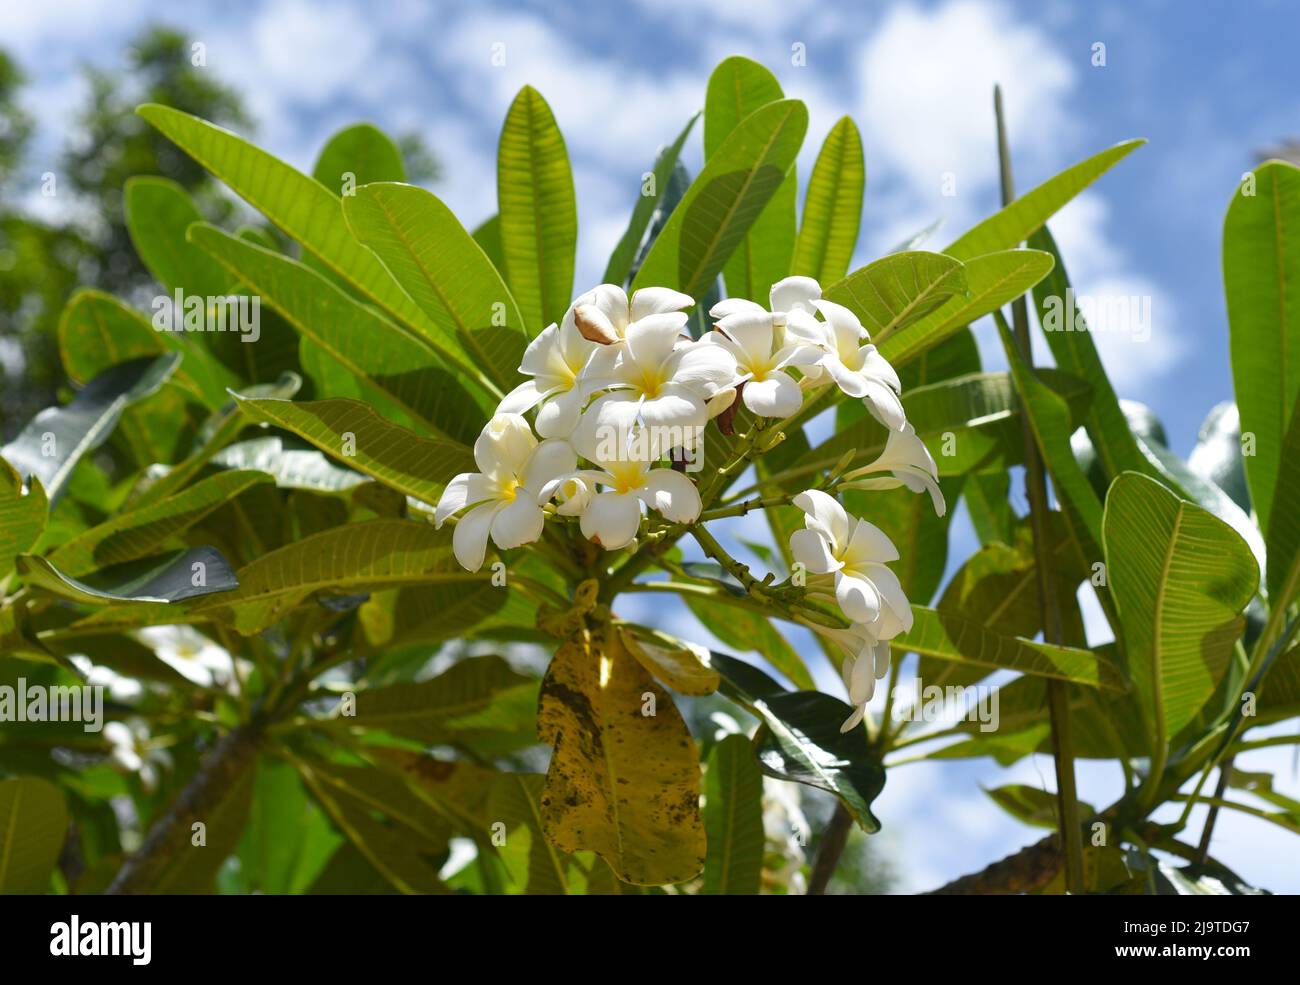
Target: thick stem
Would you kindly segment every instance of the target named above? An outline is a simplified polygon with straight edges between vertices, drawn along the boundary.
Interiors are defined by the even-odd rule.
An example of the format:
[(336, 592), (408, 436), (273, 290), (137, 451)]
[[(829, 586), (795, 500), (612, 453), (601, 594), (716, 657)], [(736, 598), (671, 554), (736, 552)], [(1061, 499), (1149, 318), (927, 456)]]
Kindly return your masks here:
[(188, 846), (193, 823), (207, 820), (227, 792), (254, 762), (261, 735), (260, 725), (246, 724), (237, 727), (222, 738), (169, 808), (152, 826), (139, 849), (123, 863), (113, 881), (105, 891), (106, 895), (131, 895), (149, 892), (177, 857)]
[[(1027, 411), (1022, 416), (1026, 490), (1029, 506), (1043, 633), (1046, 642), (1060, 645), (1063, 635), (1056, 581), (1052, 568), (1053, 553), (1048, 523), (1049, 511), (1045, 471)], [(1067, 684), (1053, 679), (1047, 685), (1057, 788), (1059, 830), (1066, 857), (1066, 882), (1068, 891), (1075, 894), (1084, 893), (1082, 846), (1072, 754)], [(994, 98), (999, 152), (1002, 201), (1005, 207), (1015, 198), (1014, 187), (1000, 88), (995, 87)], [(1012, 312), (1015, 340), (1027, 367), (1032, 371), (1032, 350), (1026, 301), (1022, 295), (1012, 303)]]
[(848, 840), (852, 825), (852, 818), (843, 805), (837, 802), (835, 810), (824, 833), (812, 868), (806, 895), (823, 895), (834, 873)]

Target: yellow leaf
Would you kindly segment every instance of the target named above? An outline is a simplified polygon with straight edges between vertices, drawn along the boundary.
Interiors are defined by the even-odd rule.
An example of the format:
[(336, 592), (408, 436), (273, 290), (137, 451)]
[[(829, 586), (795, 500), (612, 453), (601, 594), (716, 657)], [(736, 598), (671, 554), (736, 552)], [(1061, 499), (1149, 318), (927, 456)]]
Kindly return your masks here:
[(705, 853), (705, 835), (699, 811), (700, 771), (695, 743), (672, 701), (623, 645), (618, 633), (605, 629), (590, 637), (581, 635), (560, 646), (542, 683), (538, 723), (540, 738), (555, 748), (542, 793), (542, 819), (547, 838), (564, 852), (591, 850), (602, 856), (623, 881), (637, 885), (663, 885), (686, 881), (702, 871)]

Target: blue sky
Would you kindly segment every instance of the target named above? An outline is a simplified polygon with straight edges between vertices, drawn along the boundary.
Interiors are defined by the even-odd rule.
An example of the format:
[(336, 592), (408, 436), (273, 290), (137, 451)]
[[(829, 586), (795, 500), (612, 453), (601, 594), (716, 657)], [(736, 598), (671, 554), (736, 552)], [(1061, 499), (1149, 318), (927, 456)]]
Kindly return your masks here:
[[(37, 207), (36, 175), (54, 167), (70, 111), (85, 96), (80, 64), (119, 65), (124, 44), (144, 25), (161, 19), (206, 44), (208, 69), (247, 94), (261, 144), (306, 170), (330, 132), (367, 119), (390, 131), (419, 130), (440, 155), (447, 177), (434, 188), (471, 228), (495, 210), (495, 142), (507, 105), (522, 84), (533, 84), (547, 98), (566, 136), (581, 202), (577, 290), (595, 284), (657, 150), (702, 103), (708, 72), (726, 55), (743, 53), (772, 67), (790, 95), (807, 100), (812, 121), (800, 168), (806, 174), (823, 136), (840, 115), (850, 113), (863, 129), (868, 171), (860, 263), (941, 217), (945, 224), (929, 245), (939, 248), (996, 206), (996, 165), (990, 97), (994, 81), (1005, 89), (1018, 185), (1022, 191), (1082, 157), (1127, 137), (1150, 140), (1051, 223), (1079, 292), (1150, 298), (1153, 324), (1145, 342), (1119, 332), (1096, 336), (1120, 395), (1152, 405), (1164, 422), (1176, 451), (1187, 454), (1206, 411), (1232, 394), (1220, 260), (1222, 218), (1230, 195), (1258, 149), (1300, 132), (1300, 88), (1293, 62), (1300, 15), (1286, 2), (1013, 3), (966, 0), (838, 4), (793, 0), (643, 0), (629, 3), (355, 3), (297, 0), (163, 4), (143, 1), (11, 0), (0, 11), (0, 43), (16, 55), (33, 81), (28, 103), (41, 121), (28, 198)], [(893, 771), (882, 806), (888, 841), (910, 888), (923, 888), (1011, 851), (1036, 836), (988, 806), (977, 785), (1012, 781), (1051, 785), (1051, 763), (1023, 762), (1011, 778), (985, 765), (926, 765)], [(1273, 864), (1295, 850), (1263, 823), (1224, 818), (1218, 830), (1223, 857), (1275, 889), (1300, 889), (1300, 872)], [(1082, 769), (1084, 795), (1103, 801), (1115, 778)], [(939, 194), (945, 171), (957, 177), (956, 197)], [(1295, 786), (1288, 755), (1269, 764)], [(804, 45), (806, 65), (791, 64), (794, 44)], [(1093, 65), (1096, 42), (1105, 44), (1105, 66)], [(505, 66), (492, 64), (495, 44), (504, 44)], [(698, 132), (688, 161), (699, 161)], [(988, 365), (1002, 363), (990, 344)]]

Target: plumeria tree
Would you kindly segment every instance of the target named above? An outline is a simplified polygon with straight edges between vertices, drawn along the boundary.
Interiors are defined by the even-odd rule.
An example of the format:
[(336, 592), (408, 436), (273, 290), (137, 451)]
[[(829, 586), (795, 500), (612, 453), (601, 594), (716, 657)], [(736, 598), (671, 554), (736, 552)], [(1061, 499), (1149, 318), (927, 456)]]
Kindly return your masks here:
[[(1218, 408), (1190, 465), (1172, 456), (1148, 413), (1116, 399), (1084, 325), (1057, 332), (1067, 275), (1044, 223), (1140, 142), (1105, 149), (1016, 198), (1002, 133), (1003, 208), (936, 252), (920, 236), (855, 269), (865, 182), (862, 142), (848, 117), (831, 128), (802, 187), (796, 165), (808, 114), (761, 65), (733, 57), (714, 70), (704, 99), (702, 171), (691, 181), (679, 158), (700, 119), (693, 116), (653, 163), (599, 285), (574, 287), (577, 205), (564, 140), (542, 95), (525, 87), (507, 112), (498, 153), (498, 214), (471, 232), (434, 194), (406, 182), (400, 153), (378, 129), (352, 126), (328, 141), (310, 178), (232, 133), (161, 104), (140, 107), (143, 119), (259, 211), (270, 225), (229, 231), (207, 222), (179, 186), (155, 179), (127, 187), (127, 228), (161, 291), (148, 314), (98, 291), (79, 292), (64, 311), (59, 338), (75, 397), (38, 415), (1, 453), (0, 670), (25, 688), (101, 687), (108, 721), (98, 733), (59, 716), (27, 717), (0, 734), (0, 837), (33, 846), (0, 871), (0, 889), (79, 892), (825, 892), (853, 829), (879, 830), (874, 804), (889, 771), (926, 757), (1052, 755), (1057, 790), (998, 787), (995, 802), (1052, 835), (944, 892), (1249, 891), (1211, 852), (1213, 812), (1192, 844), (1188, 816), (1196, 803), (1296, 828), (1297, 807), (1234, 758), (1277, 740), (1248, 730), (1300, 714), (1296, 669), (1295, 384), (1278, 367), (1300, 333), (1288, 295), (1300, 278), (1300, 245), (1281, 222), (1300, 202), (1296, 168), (1265, 163), (1234, 196), (1224, 243), (1239, 408)], [(1116, 764), (1115, 800), (1101, 809), (1077, 800), (1073, 765), (1083, 756)], [(1086, 582), (1100, 599), (1116, 643), (1089, 647), (1076, 596)], [(993, 314), (1009, 369), (985, 372), (969, 324)], [(947, 525), (960, 498), (981, 541), (971, 558), (948, 558)], [(937, 728), (918, 712), (934, 690), (970, 711)], [(1057, 365), (1033, 366), (1035, 319)], [(1026, 483), (1028, 515), (1011, 507), (1012, 474)], [(1250, 458), (1233, 427), (1269, 449)]]

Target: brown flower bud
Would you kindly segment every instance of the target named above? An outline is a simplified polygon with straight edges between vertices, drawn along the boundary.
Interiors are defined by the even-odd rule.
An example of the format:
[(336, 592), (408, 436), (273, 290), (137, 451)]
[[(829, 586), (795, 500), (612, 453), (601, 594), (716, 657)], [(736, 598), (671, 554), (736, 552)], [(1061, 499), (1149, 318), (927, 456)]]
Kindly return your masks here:
[(601, 312), (594, 305), (584, 304), (577, 307), (574, 313), (575, 324), (584, 339), (604, 345), (613, 344), (620, 340), (607, 328), (607, 321), (601, 316)]

